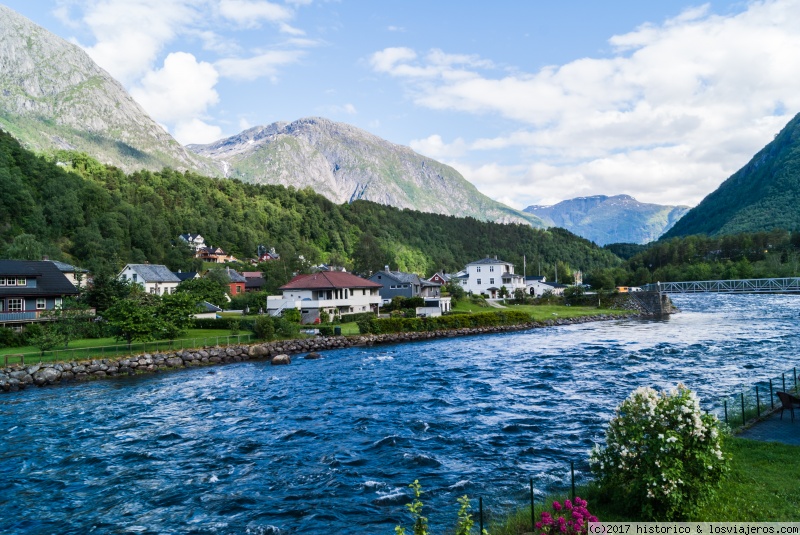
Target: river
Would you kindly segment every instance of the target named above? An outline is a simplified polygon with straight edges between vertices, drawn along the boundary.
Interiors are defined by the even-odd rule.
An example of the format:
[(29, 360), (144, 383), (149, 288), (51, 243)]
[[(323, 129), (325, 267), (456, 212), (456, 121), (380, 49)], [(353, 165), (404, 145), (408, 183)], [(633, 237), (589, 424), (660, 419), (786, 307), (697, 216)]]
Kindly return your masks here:
[(682, 312), (660, 320), (628, 319), (398, 345), (328, 351), (320, 361), (296, 358), (289, 367), (251, 362), (0, 394), (0, 429), (3, 451), (0, 466), (0, 533), (38, 533), (390, 534), (397, 523), (409, 524), (404, 506), (409, 500), (407, 485), (416, 478), (423, 484), (426, 512), (434, 527), (452, 526), (458, 495), (482, 496), (486, 507), (499, 512), (525, 502), (528, 479), (534, 478), (538, 493), (566, 487), (570, 460), (582, 467), (593, 444), (603, 441), (604, 427), (616, 407), (636, 386), (671, 387), (680, 381), (699, 393), (705, 408), (743, 383), (763, 379), (800, 363), (800, 296), (697, 295), (673, 297)]

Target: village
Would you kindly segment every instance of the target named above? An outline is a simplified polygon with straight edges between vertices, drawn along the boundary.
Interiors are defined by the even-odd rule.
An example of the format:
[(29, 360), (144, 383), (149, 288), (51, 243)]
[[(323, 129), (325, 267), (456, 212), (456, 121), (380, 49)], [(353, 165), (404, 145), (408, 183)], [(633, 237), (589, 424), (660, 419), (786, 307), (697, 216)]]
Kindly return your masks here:
[[(286, 310), (299, 310), (302, 325), (329, 322), (348, 314), (369, 313), (379, 314), (397, 298), (414, 299), (416, 317), (437, 317), (452, 311), (451, 292), (485, 298), (489, 303), (516, 296), (562, 295), (568, 285), (547, 281), (545, 276), (518, 274), (513, 264), (493, 256), (487, 256), (469, 263), (458, 273), (435, 273), (426, 279), (415, 273), (393, 270), (388, 265), (382, 270), (361, 276), (348, 272), (342, 267), (323, 264), (310, 267), (309, 273), (296, 274), (285, 284), (278, 288), (280, 295), (268, 295), (256, 310), (241, 310), (242, 314), (253, 313), (281, 316)], [(18, 331), (28, 324), (46, 321), (51, 317), (47, 311), (59, 310), (65, 299), (78, 297), (80, 288), (92, 284), (92, 275), (85, 270), (64, 262), (44, 259), (40, 261), (0, 260), (0, 326)], [(171, 271), (166, 265), (148, 264), (126, 264), (117, 276), (118, 280), (139, 286), (144, 293), (160, 296), (174, 294), (182, 284), (215, 274), (217, 278), (222, 274), (226, 291), (225, 302), (201, 302), (195, 318), (216, 318), (236, 296), (264, 291), (266, 281), (261, 271), (234, 270), (229, 263), (242, 263), (221, 248), (207, 245), (203, 237), (197, 234), (182, 234), (178, 238), (193, 250), (195, 257), (207, 265), (212, 264), (220, 268), (189, 272)], [(256, 257), (247, 261), (253, 266), (281, 258), (275, 249), (259, 246)], [(579, 286), (581, 282), (579, 271), (574, 281)]]

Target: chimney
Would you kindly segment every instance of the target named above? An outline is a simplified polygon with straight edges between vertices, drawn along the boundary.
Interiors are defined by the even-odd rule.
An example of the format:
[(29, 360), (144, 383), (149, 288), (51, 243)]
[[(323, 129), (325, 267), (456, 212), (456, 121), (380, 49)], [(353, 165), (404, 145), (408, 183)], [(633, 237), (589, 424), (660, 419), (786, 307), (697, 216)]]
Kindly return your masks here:
[(385, 271), (388, 272), (390, 271), (389, 265), (385, 265), (384, 268)]
[(50, 258), (46, 255), (43, 255), (42, 257), (42, 261), (48, 261), (49, 259)]
[(497, 255), (494, 255), (494, 259), (497, 260), (498, 259)]

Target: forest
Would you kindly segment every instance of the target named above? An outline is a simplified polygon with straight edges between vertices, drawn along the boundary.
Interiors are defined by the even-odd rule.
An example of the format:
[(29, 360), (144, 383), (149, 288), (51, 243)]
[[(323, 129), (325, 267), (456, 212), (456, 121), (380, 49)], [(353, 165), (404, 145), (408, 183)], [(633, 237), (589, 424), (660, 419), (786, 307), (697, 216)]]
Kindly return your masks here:
[(599, 288), (612, 288), (616, 286), (636, 286), (659, 281), (719, 280), (780, 277), (792, 277), (800, 275), (800, 233), (777, 229), (767, 232), (744, 233), (718, 236), (695, 235), (682, 238), (662, 239), (643, 247), (637, 246), (630, 248), (622, 247), (618, 244), (606, 246), (613, 251), (629, 250), (633, 255), (620, 267), (595, 270), (592, 274), (590, 283)]
[(394, 208), (363, 200), (338, 206), (309, 189), (297, 190), (290, 187), (246, 184), (235, 180), (223, 180), (167, 169), (157, 172), (141, 171), (130, 174), (100, 163), (85, 154), (63, 151), (49, 158), (27, 151), (9, 134), (0, 131), (0, 255), (5, 258), (38, 259), (45, 255), (84, 267), (95, 273), (115, 273), (127, 263), (165, 264), (172, 269), (192, 270), (199, 267), (190, 250), (177, 239), (181, 233), (200, 233), (209, 245), (219, 247), (241, 259), (255, 257), (258, 244), (276, 248), (283, 260), (270, 268), (274, 279), (288, 280), (292, 273), (320, 263), (340, 265), (361, 274), (389, 267), (430, 276), (434, 271), (456, 272), (469, 262), (491, 255), (513, 263), (521, 273), (525, 257), (529, 274), (541, 273), (552, 279), (557, 267), (560, 281), (567, 279), (573, 270), (591, 271), (621, 265), (618, 256), (562, 229), (542, 230), (519, 224), (500, 224)]

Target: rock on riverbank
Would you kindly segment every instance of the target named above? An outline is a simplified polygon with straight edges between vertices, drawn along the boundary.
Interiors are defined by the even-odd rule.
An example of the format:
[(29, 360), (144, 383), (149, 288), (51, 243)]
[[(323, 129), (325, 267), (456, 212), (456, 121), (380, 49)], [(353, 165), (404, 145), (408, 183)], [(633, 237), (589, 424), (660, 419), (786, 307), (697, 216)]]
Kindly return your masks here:
[(440, 338), (509, 332), (533, 328), (617, 319), (625, 316), (599, 315), (527, 323), (511, 326), (501, 326), (373, 335), (339, 336), (276, 341), (251, 345), (206, 348), (193, 350), (74, 362), (43, 363), (30, 365), (13, 365), (0, 369), (0, 390), (7, 392), (19, 391), (29, 386), (44, 386), (73, 381), (80, 381), (143, 373), (153, 373), (166, 370), (254, 360), (271, 360), (279, 356), (286, 358), (274, 364), (290, 364), (290, 355), (305, 353), (313, 354), (320, 351), (360, 346), (401, 343)]

